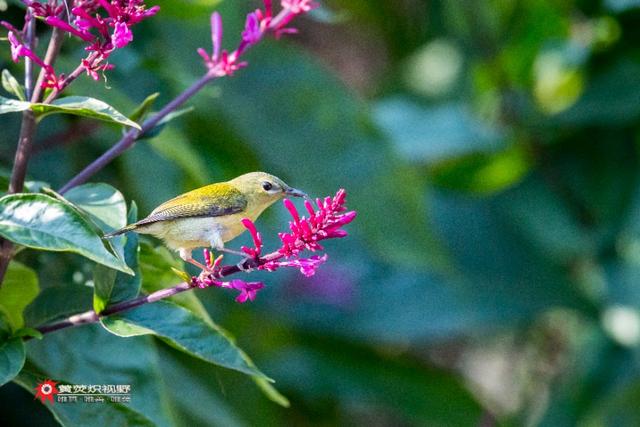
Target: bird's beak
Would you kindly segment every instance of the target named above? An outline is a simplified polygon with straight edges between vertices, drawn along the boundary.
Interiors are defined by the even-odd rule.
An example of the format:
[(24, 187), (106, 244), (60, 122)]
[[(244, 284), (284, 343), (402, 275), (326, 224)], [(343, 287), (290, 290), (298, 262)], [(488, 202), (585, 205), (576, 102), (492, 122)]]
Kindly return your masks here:
[(309, 196), (305, 193), (297, 189), (290, 187), (285, 190), (285, 194), (295, 197), (303, 197), (307, 199), (309, 199)]

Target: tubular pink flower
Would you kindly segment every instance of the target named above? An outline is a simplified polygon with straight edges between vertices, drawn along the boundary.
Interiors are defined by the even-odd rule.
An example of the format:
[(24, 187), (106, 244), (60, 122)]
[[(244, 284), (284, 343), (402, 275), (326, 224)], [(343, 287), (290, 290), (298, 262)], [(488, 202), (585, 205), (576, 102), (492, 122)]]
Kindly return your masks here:
[(85, 41), (92, 41), (95, 37), (85, 30), (80, 30), (72, 26), (65, 21), (56, 16), (49, 16), (44, 19), (45, 23), (51, 26), (56, 27), (73, 35)]
[(45, 64), (43, 60), (38, 57), (35, 53), (28, 48), (19, 40), (14, 32), (10, 31), (8, 34), (8, 39), (10, 43), (12, 60), (15, 62), (19, 61), (20, 57), (26, 57), (30, 58), (33, 62), (37, 64), (41, 67), (46, 69), (47, 68), (51, 68)]
[(214, 287), (233, 289), (240, 292), (235, 300), (239, 303), (245, 303), (247, 300), (254, 301), (258, 291), (264, 288), (264, 284), (261, 282), (247, 282), (239, 279), (235, 279), (228, 282), (216, 280), (211, 275), (203, 277), (202, 275), (199, 277), (192, 277), (191, 286), (198, 287), (202, 289), (214, 286)]
[(284, 9), (288, 9), (291, 13), (295, 14), (299, 14), (308, 12), (315, 8), (319, 7), (319, 4), (311, 0), (282, 0), (281, 5)]
[[(32, 0), (23, 0), (27, 6), (27, 16), (34, 15), (43, 18), (47, 25), (58, 28), (80, 39), (88, 44), (84, 49), (90, 53), (81, 61), (81, 65), (94, 80), (99, 80), (99, 73), (112, 69), (113, 65), (105, 63), (114, 49), (123, 48), (133, 40), (132, 26), (151, 16), (155, 15), (159, 10), (158, 5), (147, 9), (143, 0), (77, 0), (69, 1), (71, 7), (69, 21), (62, 18), (64, 11), (68, 10), (63, 2), (56, 0), (47, 0), (46, 3)], [(16, 36), (17, 32), (8, 24), (0, 23), (15, 33), (10, 36), (12, 59), (17, 62), (22, 55), (28, 57), (45, 69), (45, 78), (42, 85), (47, 88), (57, 88), (65, 86), (64, 79), (57, 77), (53, 69), (49, 69), (39, 57), (25, 46)], [(227, 64), (227, 69), (238, 68), (242, 64)], [(107, 12), (101, 13), (100, 8)]]
[(114, 31), (112, 37), (112, 43), (118, 48), (122, 48), (124, 47), (133, 40), (133, 34), (130, 29), (128, 25), (122, 22), (115, 23)]
[(307, 277), (313, 276), (318, 268), (327, 261), (329, 255), (325, 254), (322, 256), (315, 255), (309, 258), (298, 259), (286, 261), (270, 261), (262, 265), (260, 268), (267, 271), (274, 271), (281, 267), (295, 267), (299, 268), (300, 272)]
[(36, 1), (26, 0), (25, 3), (33, 12), (35, 16), (44, 18), (52, 16), (57, 16), (61, 14), (64, 10), (64, 4), (57, 1), (59, 0), (47, 0), (46, 4)]
[(272, 17), (272, 0), (264, 0), (265, 15), (265, 19), (269, 19), (269, 21)]
[(241, 250), (246, 253), (250, 257), (256, 259), (260, 256), (262, 247), (263, 246), (261, 236), (257, 230), (254, 223), (248, 218), (243, 218), (241, 221), (244, 226), (250, 233), (252, 237), (254, 244), (254, 248), (250, 248), (242, 246)]
[(283, 8), (277, 16), (273, 18), (272, 0), (264, 0), (264, 10), (258, 9), (247, 15), (244, 28), (241, 35), (241, 42), (236, 50), (228, 54), (221, 48), (222, 36), (222, 22), (219, 14), (215, 11), (211, 17), (212, 44), (213, 49), (211, 56), (202, 48), (197, 49), (198, 54), (203, 58), (205, 65), (213, 76), (219, 77), (232, 75), (237, 70), (248, 64), (238, 61), (248, 48), (261, 40), (267, 32), (272, 32), (277, 38), (284, 34), (297, 32), (292, 28), (284, 28), (288, 23), (299, 14), (304, 13), (318, 6), (315, 2), (304, 0), (282, 2)]
[(307, 277), (313, 276), (319, 267), (327, 261), (328, 255), (314, 255), (308, 258), (299, 258), (300, 253), (305, 249), (313, 251), (322, 249), (318, 241), (331, 238), (339, 238), (348, 235), (341, 227), (353, 221), (356, 215), (355, 211), (346, 212), (346, 192), (340, 189), (333, 198), (317, 199), (315, 208), (311, 202), (304, 202), (309, 216), (301, 217), (292, 202), (286, 198), (283, 202), (293, 219), (289, 224), (292, 233), (278, 233), (282, 243), (281, 249), (266, 255), (261, 255), (263, 244), (262, 238), (255, 225), (250, 219), (244, 217), (241, 221), (252, 237), (255, 248), (241, 247), (242, 251), (249, 256), (242, 263), (232, 267), (221, 265), (222, 256), (218, 257), (212, 264), (211, 253), (205, 248), (204, 253), (206, 268), (198, 277), (192, 277), (190, 286), (203, 288), (212, 287), (232, 288), (241, 291), (236, 301), (242, 303), (248, 300), (253, 301), (258, 290), (263, 288), (264, 284), (260, 282), (246, 282), (239, 280), (225, 282), (218, 280), (226, 275), (250, 268), (272, 272), (284, 267), (296, 268)]
[(306, 202), (305, 206), (309, 214), (308, 218), (304, 217), (300, 218), (297, 210), (291, 201), (285, 199), (284, 203), (294, 220), (289, 224), (291, 233), (280, 233), (279, 236), (282, 242), (282, 246), (278, 252), (287, 257), (296, 256), (304, 249), (315, 251), (323, 249), (318, 241), (330, 238), (341, 238), (348, 235), (341, 227), (351, 222), (357, 216), (355, 211), (345, 213), (346, 192), (341, 188), (334, 198), (327, 197), (324, 201), (319, 199), (316, 200), (317, 209), (313, 209), (312, 203)]
[(259, 15), (255, 12), (247, 15), (245, 27), (242, 33), (242, 39), (245, 43), (250, 44), (255, 44), (260, 40), (262, 36), (262, 32), (260, 26), (260, 22)]
[(212, 46), (213, 52), (212, 50), (211, 62), (216, 63), (220, 57), (221, 45), (222, 45), (223, 27), (221, 16), (218, 12), (213, 12), (211, 16), (211, 26)]
[(240, 291), (240, 293), (236, 298), (236, 302), (243, 303), (247, 301), (247, 300), (254, 301), (258, 291), (264, 288), (264, 284), (261, 282), (246, 282), (238, 279), (230, 281), (231, 288), (235, 289)]

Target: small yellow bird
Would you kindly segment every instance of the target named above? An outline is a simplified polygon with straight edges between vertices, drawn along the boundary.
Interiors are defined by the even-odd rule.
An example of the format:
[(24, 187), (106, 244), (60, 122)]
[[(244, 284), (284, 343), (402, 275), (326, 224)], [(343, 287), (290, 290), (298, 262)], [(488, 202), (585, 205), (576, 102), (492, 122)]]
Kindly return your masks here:
[(245, 229), (241, 222), (242, 217), (255, 221), (266, 208), (287, 195), (298, 197), (309, 197), (303, 192), (291, 187), (275, 176), (262, 172), (251, 172), (226, 182), (211, 184), (191, 191), (176, 197), (162, 204), (152, 211), (150, 215), (139, 221), (114, 232), (106, 234), (106, 239), (131, 231), (138, 233), (152, 235), (163, 240), (168, 247), (179, 252), (180, 258), (201, 268), (205, 268), (192, 258), (192, 250), (201, 247), (210, 247), (216, 250), (245, 255), (224, 248), (224, 243), (232, 240), (243, 233)]

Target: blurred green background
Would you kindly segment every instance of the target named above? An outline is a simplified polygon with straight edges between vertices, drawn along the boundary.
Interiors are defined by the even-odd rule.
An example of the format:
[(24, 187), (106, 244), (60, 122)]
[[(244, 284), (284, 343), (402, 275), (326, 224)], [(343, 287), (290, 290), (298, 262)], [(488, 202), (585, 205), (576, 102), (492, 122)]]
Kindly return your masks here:
[[(268, 286), (252, 304), (238, 305), (229, 293), (213, 289), (195, 292), (215, 321), (231, 332), (292, 404), (287, 410), (269, 401), (248, 377), (201, 363), (150, 337), (117, 338), (95, 325), (63, 331), (28, 344), (28, 357), (55, 379), (60, 376), (77, 383), (132, 383), (132, 408), (161, 425), (273, 425), (466, 426), (471, 425), (640, 426), (640, 158), (640, 0), (565, 1), (541, 0), (333, 0), (297, 23), (300, 34), (262, 44), (248, 53), (249, 67), (212, 85), (187, 104), (195, 110), (171, 123), (157, 138), (142, 141), (93, 179), (116, 187), (146, 215), (156, 204), (189, 189), (254, 170), (266, 170), (317, 197), (347, 188), (350, 208), (359, 211), (348, 238), (326, 244), (329, 261), (311, 280), (285, 270), (262, 276)], [(134, 28), (134, 42), (111, 58), (116, 67), (102, 83), (80, 78), (69, 93), (102, 98), (122, 112), (130, 112), (150, 93), (159, 91), (161, 103), (172, 99), (204, 72), (195, 48), (210, 46), (209, 15), (215, 7), (225, 19), (225, 47), (235, 47), (247, 12), (261, 3), (248, 1), (158, 0), (162, 12)], [(120, 130), (90, 120), (55, 116), (40, 125), (29, 177), (58, 187), (120, 138)], [(38, 269), (41, 288), (66, 286), (83, 291), (93, 267), (79, 256), (24, 251), (17, 259)], [(13, 384), (0, 388), (0, 415), (10, 425), (47, 425), (55, 422), (32, 395)], [(18, 115), (0, 116), (0, 162), (6, 172), (11, 166), (19, 125)], [(278, 204), (257, 222), (269, 248), (277, 246), (276, 232), (286, 227), (287, 214)], [(67, 42), (57, 70), (71, 70), (82, 55), (80, 44)], [(12, 3), (0, 0), (3, 18), (18, 24), (24, 12)], [(0, 52), (0, 66), (20, 75), (5, 43)], [(166, 286), (177, 281), (170, 275), (152, 278)], [(110, 423), (90, 416), (94, 426)]]

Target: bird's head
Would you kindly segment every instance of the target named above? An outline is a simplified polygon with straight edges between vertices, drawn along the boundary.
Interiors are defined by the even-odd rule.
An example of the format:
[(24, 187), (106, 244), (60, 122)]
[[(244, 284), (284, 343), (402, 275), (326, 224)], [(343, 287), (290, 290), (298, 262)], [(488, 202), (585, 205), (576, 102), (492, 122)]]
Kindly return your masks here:
[(240, 176), (228, 182), (242, 192), (249, 202), (259, 209), (263, 209), (269, 206), (275, 202), (287, 196), (300, 197), (309, 198), (305, 193), (288, 185), (279, 178), (264, 172), (252, 172)]

